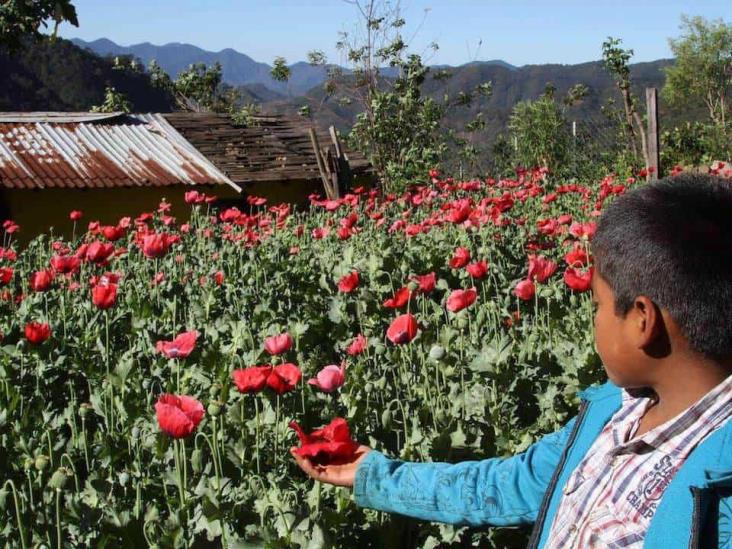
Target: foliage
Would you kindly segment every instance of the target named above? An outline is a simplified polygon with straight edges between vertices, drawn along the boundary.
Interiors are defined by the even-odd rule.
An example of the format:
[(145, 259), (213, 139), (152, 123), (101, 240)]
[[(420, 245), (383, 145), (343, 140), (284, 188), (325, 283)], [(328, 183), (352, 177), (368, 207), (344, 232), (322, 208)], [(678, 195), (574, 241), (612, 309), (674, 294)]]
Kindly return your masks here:
[(732, 159), (732, 133), (729, 128), (725, 129), (716, 124), (704, 123), (696, 121), (678, 125), (669, 130), (664, 130), (661, 134), (661, 163), (665, 173), (676, 165), (697, 167), (705, 165), (709, 167), (714, 161)]
[(272, 77), (275, 81), (284, 82), (288, 81), (291, 75), (291, 69), (287, 65), (286, 59), (282, 57), (276, 57), (274, 61), (273, 65), (270, 71)]
[[(13, 233), (5, 233), (0, 266), (14, 269), (0, 292), (0, 525), (0, 543), (11, 545), (160, 547), (207, 546), (414, 548), (502, 547), (526, 545), (526, 529), (473, 529), (415, 521), (357, 508), (348, 490), (314, 483), (303, 476), (286, 450), (297, 440), (285, 427), (294, 418), (308, 431), (339, 416), (347, 419), (356, 439), (397, 458), (451, 462), (513, 455), (564, 423), (577, 411), (576, 390), (602, 379), (603, 371), (593, 347), (590, 295), (569, 290), (559, 272), (537, 285), (536, 297), (524, 302), (513, 294), (517, 282), (527, 279), (527, 254), (536, 252), (563, 263), (564, 241), (586, 250), (587, 240), (573, 237), (557, 219), (564, 213), (581, 222), (600, 197), (624, 190), (624, 183), (607, 177), (599, 188), (569, 187), (548, 194), (542, 173), (536, 170), (512, 180), (452, 182), (433, 173), (434, 185), (414, 187), (398, 198), (360, 191), (336, 201), (314, 199), (309, 212), (292, 213), (286, 205), (214, 212), (205, 204), (193, 206), (190, 221), (177, 229), (167, 203), (143, 217), (96, 228), (71, 241), (43, 234), (12, 258)], [(273, 361), (263, 350), (264, 338), (287, 331), (293, 336), (293, 348), (278, 360), (297, 363), (304, 375), (296, 390), (286, 393), (238, 394), (230, 380), (233, 369)], [(153, 404), (166, 391), (201, 399), (207, 411), (194, 436), (177, 444), (158, 429)], [(84, 261), (76, 272), (55, 275), (50, 289), (34, 292), (29, 286), (30, 273), (48, 267), (51, 256), (91, 256), (82, 244), (105, 239), (105, 235), (121, 236), (107, 265)], [(195, 328), (201, 334), (189, 358), (167, 359), (156, 351), (156, 342)], [(90, 279), (108, 272), (120, 273), (115, 305), (103, 311), (92, 305)], [(395, 345), (383, 336), (394, 317), (407, 309), (419, 319), (420, 332), (410, 344)], [(324, 394), (305, 382), (327, 364), (337, 364), (346, 360), (346, 383), (336, 393)], [(397, 311), (381, 305), (414, 276), (435, 272), (435, 289), (412, 295)], [(167, 254), (151, 260), (142, 254), (140, 241), (150, 232), (167, 233), (179, 240)], [(488, 261), (487, 277), (474, 280), (466, 269), (447, 266), (457, 246), (468, 249), (474, 261)], [(477, 302), (458, 313), (447, 312), (445, 304), (451, 289), (476, 287)], [(22, 332), (29, 321), (49, 322), (52, 334), (47, 342), (32, 346)], [(350, 293), (338, 292), (337, 281), (352, 270), (360, 273), (358, 287)], [(368, 337), (365, 353), (351, 356), (345, 351), (357, 333)]]
[(699, 16), (695, 17), (682, 16), (682, 23), (681, 27), (684, 32), (681, 37), (668, 40), (675, 59), (675, 64), (665, 69), (667, 80), (662, 93), (671, 105), (681, 108), (688, 108), (689, 103), (703, 103), (708, 110), (710, 121), (724, 129), (729, 119), (729, 98), (732, 91), (732, 24), (727, 24), (722, 20), (711, 22)]
[(553, 97), (554, 90), (550, 87), (542, 97), (534, 101), (522, 101), (515, 106), (509, 121), (508, 127), (516, 143), (515, 158), (519, 165), (529, 167), (540, 166), (548, 168), (553, 171), (565, 162), (568, 154), (570, 138), (567, 121), (562, 110)]
[(410, 55), (406, 62), (399, 65), (400, 75), (394, 80), (392, 90), (383, 92), (377, 91), (372, 94), (369, 111), (359, 114), (349, 136), (350, 141), (358, 148), (366, 152), (372, 160), (377, 171), (391, 188), (398, 182), (408, 181), (424, 173), (437, 164), (440, 155), (444, 148), (438, 137), (439, 124), (444, 114), (444, 107), (433, 100), (422, 96), (420, 88), (429, 69), (423, 65), (420, 56)]
[(256, 116), (261, 113), (261, 108), (255, 104), (249, 103), (231, 112), (231, 118), (235, 125), (247, 127), (257, 126), (257, 120)]
[[(366, 154), (385, 188), (399, 191), (410, 181), (436, 164), (448, 149), (448, 141), (456, 142), (462, 138), (445, 127), (446, 115), (458, 107), (469, 107), (477, 96), (491, 96), (491, 83), (482, 81), (453, 95), (445, 93), (441, 99), (425, 94), (430, 68), (425, 65), (421, 56), (409, 51), (409, 46), (403, 35), (406, 23), (401, 14), (398, 2), (371, 0), (364, 1), (354, 0), (360, 27), (352, 32), (342, 32), (336, 47), (348, 61), (350, 71), (346, 74), (340, 67), (329, 67), (325, 84), (323, 101), (336, 95), (336, 104), (341, 108), (350, 108), (354, 113), (354, 123), (348, 138), (352, 145)], [(308, 55), (311, 64), (325, 66), (327, 60), (322, 52), (316, 51)], [(444, 70), (435, 75), (442, 82), (449, 77)], [(462, 148), (467, 157), (473, 156), (469, 148)], [(433, 51), (439, 48), (434, 43), (429, 46)]]
[(3, 0), (0, 4), (0, 51), (5, 48), (11, 52), (19, 51), (29, 40), (39, 40), (44, 37), (39, 30), (41, 26), (47, 27), (49, 19), (54, 22), (53, 37), (57, 35), (58, 26), (63, 22), (68, 22), (77, 27), (79, 25), (75, 7), (70, 0)]
[[(628, 145), (628, 152), (632, 152), (634, 157), (639, 158), (639, 151), (646, 164), (646, 167), (650, 165), (646, 141), (646, 133), (637, 108), (637, 101), (631, 89), (631, 77), (629, 61), (634, 53), (632, 49), (623, 49), (621, 45), (623, 40), (610, 37), (602, 44), (604, 67), (615, 79), (616, 85), (622, 96), (625, 117), (624, 122), (625, 135)], [(637, 143), (640, 139), (640, 149)]]
[(92, 106), (90, 110), (93, 112), (109, 113), (118, 112), (123, 112), (128, 113), (132, 111), (132, 105), (125, 95), (119, 92), (113, 87), (107, 87), (105, 91), (105, 98), (103, 104), (96, 106)]
[(106, 88), (112, 87), (127, 97), (137, 111), (144, 112), (170, 112), (175, 104), (172, 96), (152, 83), (149, 75), (140, 70), (132, 70), (120, 56), (116, 69), (114, 58), (102, 58), (88, 50), (82, 49), (67, 40), (45, 37), (12, 54), (0, 51), (0, 103), (0, 110), (11, 111), (87, 111), (94, 105), (99, 105), (104, 101)]
[(173, 82), (173, 91), (179, 106), (185, 110), (190, 110), (195, 112), (216, 111), (222, 108), (222, 103), (229, 103), (223, 99), (221, 94), (222, 68), (220, 62), (215, 62), (212, 66), (208, 66), (204, 63), (191, 64), (187, 69), (179, 73)]

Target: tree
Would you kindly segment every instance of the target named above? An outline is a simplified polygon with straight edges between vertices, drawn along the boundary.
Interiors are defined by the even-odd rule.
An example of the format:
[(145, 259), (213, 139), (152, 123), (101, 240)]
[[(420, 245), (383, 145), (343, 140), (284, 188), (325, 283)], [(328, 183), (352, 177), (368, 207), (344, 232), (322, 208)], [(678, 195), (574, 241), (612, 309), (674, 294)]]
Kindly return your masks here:
[[(270, 72), (272, 78), (276, 81), (282, 82), (286, 82), (289, 80), (291, 73), (291, 69), (287, 65), (286, 58), (277, 56), (274, 61), (273, 66)], [(312, 54), (308, 54), (309, 56)]]
[[(339, 104), (357, 103), (361, 111), (348, 137), (349, 142), (367, 156), (384, 186), (393, 189), (412, 179), (424, 177), (428, 169), (435, 166), (446, 149), (448, 136), (443, 127), (444, 116), (451, 107), (469, 105), (477, 94), (490, 95), (490, 84), (483, 84), (470, 91), (463, 90), (455, 99), (447, 95), (440, 101), (423, 93), (424, 85), (430, 73), (421, 56), (410, 52), (408, 43), (403, 38), (405, 21), (401, 15), (399, 3), (386, 0), (344, 0), (356, 8), (358, 23), (354, 32), (341, 32), (335, 48), (345, 57), (348, 70), (328, 65), (324, 101), (335, 96)], [(327, 61), (321, 51), (313, 51), (308, 57), (311, 64), (325, 66)], [(445, 71), (441, 71), (437, 78), (445, 78)], [(435, 52), (438, 46), (433, 43), (430, 48)]]
[(104, 101), (101, 105), (93, 106), (89, 109), (93, 112), (107, 113), (120, 112), (128, 113), (132, 111), (132, 104), (123, 93), (118, 92), (114, 87), (107, 87), (105, 91), (105, 97)]
[(49, 19), (54, 22), (53, 37), (57, 35), (58, 26), (65, 21), (77, 27), (79, 25), (75, 7), (70, 0), (3, 0), (0, 4), (0, 49), (6, 48), (13, 52), (21, 48), (25, 40), (29, 38), (36, 40), (42, 38), (40, 27), (47, 28)]
[(708, 110), (710, 121), (725, 129), (728, 120), (729, 98), (732, 88), (732, 25), (720, 20), (711, 22), (702, 17), (694, 17), (682, 16), (681, 28), (683, 32), (682, 37), (669, 39), (669, 43), (676, 60), (674, 65), (665, 69), (667, 80), (662, 92), (664, 97), (671, 105), (682, 107), (691, 102), (703, 102)]
[(603, 59), (605, 68), (616, 80), (616, 85), (620, 91), (622, 96), (625, 115), (625, 128), (629, 145), (635, 157), (639, 156), (637, 140), (640, 136), (641, 150), (646, 167), (650, 166), (645, 133), (641, 117), (636, 108), (636, 100), (631, 89), (631, 83), (629, 61), (634, 53), (632, 49), (625, 50), (620, 46), (622, 40), (610, 37), (602, 44), (603, 52)]
[[(222, 75), (222, 65), (217, 61), (210, 68), (204, 63), (191, 64), (186, 70), (181, 72), (176, 79), (172, 82), (174, 95), (179, 107), (185, 110), (196, 112), (205, 112), (210, 111), (217, 112), (229, 110), (229, 102), (224, 96), (221, 89)], [(163, 82), (162, 78), (156, 77), (159, 82)]]
[(526, 167), (542, 166), (554, 171), (566, 162), (569, 150), (570, 135), (565, 114), (565, 109), (583, 98), (588, 92), (587, 87), (582, 84), (575, 85), (569, 89), (560, 106), (555, 100), (556, 87), (548, 82), (543, 96), (534, 101), (522, 101), (516, 104), (511, 115), (508, 126), (516, 144), (515, 158), (519, 165)]

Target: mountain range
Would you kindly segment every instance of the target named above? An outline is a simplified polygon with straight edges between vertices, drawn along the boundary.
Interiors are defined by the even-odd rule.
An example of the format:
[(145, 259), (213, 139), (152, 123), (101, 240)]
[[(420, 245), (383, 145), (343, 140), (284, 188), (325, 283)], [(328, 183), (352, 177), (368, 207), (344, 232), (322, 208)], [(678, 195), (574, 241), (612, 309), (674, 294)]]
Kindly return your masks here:
[[(270, 76), (270, 66), (232, 49), (212, 52), (187, 44), (121, 46), (103, 38), (92, 42), (59, 40), (31, 45), (24, 52), (12, 56), (0, 53), (0, 110), (87, 110), (103, 101), (105, 87), (113, 86), (129, 98), (136, 112), (164, 112), (176, 109), (172, 99), (153, 86), (145, 73), (114, 70), (110, 55), (133, 55), (146, 65), (154, 59), (173, 77), (192, 63), (221, 63), (224, 81), (238, 89), (244, 102), (256, 104), (263, 112), (295, 114), (304, 106), (308, 106), (315, 123), (324, 127), (333, 125), (345, 132), (350, 129), (362, 107), (355, 102), (348, 104), (326, 94), (323, 86), (326, 76), (326, 68), (303, 62), (291, 64), (291, 79), (286, 83), (274, 81)], [(445, 80), (428, 77), (423, 87), (423, 93), (440, 101), (447, 95), (455, 100), (459, 93), (472, 90), (481, 83), (492, 82), (493, 93), (488, 97), (480, 97), (470, 105), (452, 108), (446, 118), (446, 125), (458, 131), (479, 115), (486, 126), (478, 139), (491, 141), (498, 134), (504, 132), (513, 108), (519, 101), (537, 99), (550, 82), (559, 100), (574, 84), (584, 84), (588, 90), (586, 98), (565, 110), (567, 118), (589, 126), (590, 131), (606, 133), (608, 139), (615, 139), (618, 135), (609, 129), (601, 108), (611, 99), (620, 104), (620, 96), (614, 82), (600, 61), (571, 65), (555, 64), (514, 66), (503, 61), (495, 61), (473, 62), (456, 67), (431, 67), (433, 75), (437, 69), (446, 69), (452, 76)], [(674, 60), (661, 60), (630, 65), (634, 93), (643, 99), (645, 87), (663, 88), (666, 68)], [(673, 111), (660, 99), (661, 129), (684, 121), (704, 118), (703, 109), (689, 105), (682, 111)]]
[[(210, 65), (218, 61), (222, 66), (222, 76), (225, 83), (235, 86), (260, 84), (270, 90), (286, 96), (304, 95), (314, 87), (322, 84), (326, 79), (328, 66), (315, 66), (302, 61), (289, 65), (291, 76), (287, 83), (274, 80), (270, 75), (271, 65), (256, 61), (247, 55), (229, 48), (216, 52), (208, 51), (190, 44), (180, 43), (170, 43), (163, 45), (154, 45), (148, 42), (126, 46), (121, 46), (110, 40), (103, 38), (89, 42), (73, 37), (72, 42), (82, 48), (88, 49), (101, 56), (131, 55), (140, 60), (146, 67), (153, 59), (173, 78), (194, 63), (203, 63)], [(482, 64), (502, 66), (511, 69), (516, 68), (504, 61), (497, 60), (480, 62)], [(387, 68), (382, 72), (388, 77), (395, 74), (395, 70)], [(344, 75), (349, 73), (348, 69), (343, 69)]]

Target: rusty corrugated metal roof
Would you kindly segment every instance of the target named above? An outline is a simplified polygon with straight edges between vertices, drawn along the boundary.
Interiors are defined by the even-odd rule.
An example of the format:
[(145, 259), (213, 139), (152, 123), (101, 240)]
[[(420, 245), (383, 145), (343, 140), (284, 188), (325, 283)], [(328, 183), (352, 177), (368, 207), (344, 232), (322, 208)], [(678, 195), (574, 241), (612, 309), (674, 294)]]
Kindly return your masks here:
[(159, 114), (127, 114), (113, 113), (101, 116), (96, 113), (1, 113), (0, 118), (0, 185), (9, 188), (36, 188), (59, 187), (75, 188), (137, 186), (161, 186), (177, 184), (227, 184), (240, 193), (240, 188), (208, 160)]

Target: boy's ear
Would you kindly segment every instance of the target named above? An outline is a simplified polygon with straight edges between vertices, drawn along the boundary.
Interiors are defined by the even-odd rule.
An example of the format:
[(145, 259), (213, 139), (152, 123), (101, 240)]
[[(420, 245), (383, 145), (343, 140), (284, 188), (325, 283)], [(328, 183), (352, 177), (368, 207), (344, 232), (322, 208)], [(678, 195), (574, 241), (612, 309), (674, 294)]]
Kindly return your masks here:
[(636, 297), (633, 305), (632, 312), (633, 331), (636, 339), (636, 346), (655, 358), (661, 358), (670, 352), (670, 344), (664, 320), (659, 308), (651, 299), (646, 296), (641, 295)]

